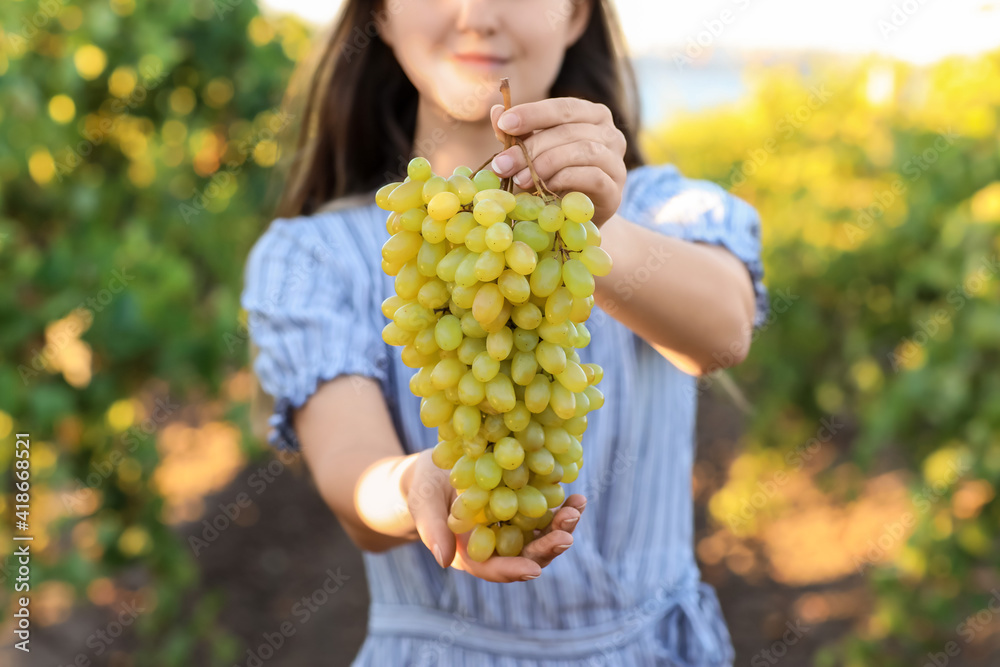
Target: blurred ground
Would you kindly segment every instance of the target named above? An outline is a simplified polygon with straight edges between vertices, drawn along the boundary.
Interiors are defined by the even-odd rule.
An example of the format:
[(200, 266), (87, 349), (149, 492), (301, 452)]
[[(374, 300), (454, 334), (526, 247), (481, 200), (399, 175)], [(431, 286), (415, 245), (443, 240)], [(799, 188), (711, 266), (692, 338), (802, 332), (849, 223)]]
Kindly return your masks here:
[[(314, 490), (305, 471), (295, 464), (276, 468), (262, 503), (243, 509), (235, 524), (197, 545), (202, 591), (216, 587), (225, 593), (221, 624), (246, 643), (237, 665), (259, 664), (251, 658), (255, 656), (271, 667), (348, 666), (363, 640), (368, 600), (362, 560)], [(815, 651), (845, 634), (870, 604), (860, 576), (846, 576), (821, 584), (789, 586), (774, 580), (761, 546), (745, 539), (712, 564), (701, 562), (704, 580), (716, 586), (737, 652), (736, 665), (812, 665)], [(707, 553), (703, 542), (717, 531), (705, 524), (707, 499), (725, 483), (724, 475), (736, 455), (743, 419), (730, 397), (711, 391), (702, 398), (699, 415), (696, 491), (699, 554)], [(108, 622), (99, 607), (76, 608), (68, 622), (40, 629), (34, 664), (68, 665), (82, 649), (94, 665), (129, 665), (135, 641), (128, 631), (102, 655), (84, 647), (102, 645), (87, 638)], [(206, 518), (218, 515), (220, 507), (237, 502), (253, 475), (268, 465), (266, 460), (243, 469), (226, 489), (206, 501)], [(950, 667), (997, 664), (971, 651), (948, 663)], [(206, 537), (204, 524), (187, 524), (184, 539)], [(116, 583), (124, 590), (137, 588), (141, 582), (135, 574)], [(798, 627), (801, 637), (785, 633), (790, 627)], [(787, 645), (780, 637), (795, 637)]]

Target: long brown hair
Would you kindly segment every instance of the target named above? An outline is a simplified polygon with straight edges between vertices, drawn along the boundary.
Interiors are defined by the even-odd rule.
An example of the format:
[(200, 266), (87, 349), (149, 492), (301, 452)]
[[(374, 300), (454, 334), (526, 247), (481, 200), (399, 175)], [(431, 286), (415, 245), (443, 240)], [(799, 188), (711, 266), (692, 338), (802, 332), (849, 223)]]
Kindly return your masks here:
[[(278, 218), (312, 214), (332, 200), (367, 193), (403, 175), (412, 152), (419, 94), (402, 69), (390, 48), (377, 36), (376, 21), (385, 0), (348, 0), (319, 52), (296, 73), (285, 99), (293, 118), (300, 118), (297, 138), (276, 212)], [(617, 18), (609, 0), (583, 0), (593, 2), (588, 25), (579, 40), (567, 49), (560, 71), (550, 93), (553, 97), (576, 97), (603, 104), (611, 110), (617, 127), (627, 138), (626, 166), (630, 169), (644, 163), (635, 137), (638, 131), (637, 93), (634, 74), (624, 52), (624, 42)], [(301, 113), (296, 115), (293, 107), (300, 107)]]

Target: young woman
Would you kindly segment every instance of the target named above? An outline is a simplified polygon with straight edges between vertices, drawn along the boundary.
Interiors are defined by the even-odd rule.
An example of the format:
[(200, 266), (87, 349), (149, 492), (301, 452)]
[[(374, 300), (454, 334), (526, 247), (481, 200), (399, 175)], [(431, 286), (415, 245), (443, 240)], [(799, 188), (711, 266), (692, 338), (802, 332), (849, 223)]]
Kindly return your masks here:
[[(258, 353), (253, 367), (265, 391), (275, 398), (271, 443), (302, 451), (323, 497), (364, 555), (372, 601), (367, 638), (355, 666), (448, 665), (730, 665), (734, 654), (714, 591), (701, 581), (693, 551), (691, 476), (697, 375), (741, 362), (767, 306), (759, 254), (759, 222), (753, 208), (713, 184), (685, 179), (671, 166), (642, 166), (629, 90), (633, 89), (612, 10), (604, 0), (349, 0), (308, 85), (299, 150), (276, 218), (249, 255), (243, 300)], [(604, 367), (605, 407), (591, 414), (584, 441), (587, 462), (545, 534), (526, 547), (522, 556), (473, 561), (445, 524), (454, 490), (429, 456), (436, 434), (419, 423), (419, 400), (408, 391), (412, 371), (382, 339), (381, 301), (393, 293), (393, 281), (380, 270), (386, 215), (374, 205), (374, 189), (399, 177), (414, 154), (428, 157), (436, 173), (448, 175), (461, 164), (474, 168), (498, 151), (503, 131), (522, 138), (540, 175), (554, 191), (581, 191), (590, 195), (614, 270), (597, 281), (596, 306), (588, 323), (593, 342), (579, 355)], [(533, 190), (521, 149), (516, 146), (492, 159), (493, 171)], [(514, 106), (504, 113), (497, 86), (504, 75), (510, 79)]]

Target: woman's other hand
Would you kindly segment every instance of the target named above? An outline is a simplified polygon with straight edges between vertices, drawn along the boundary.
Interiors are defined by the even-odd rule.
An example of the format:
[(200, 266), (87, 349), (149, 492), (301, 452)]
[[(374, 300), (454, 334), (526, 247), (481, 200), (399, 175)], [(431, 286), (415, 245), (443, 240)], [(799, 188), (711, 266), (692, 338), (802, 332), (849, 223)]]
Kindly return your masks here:
[(447, 524), (450, 507), (457, 493), (448, 480), (448, 471), (438, 468), (431, 459), (431, 450), (427, 450), (418, 455), (403, 481), (410, 511), (420, 538), (442, 566), (451, 566), (485, 580), (501, 583), (530, 580), (538, 577), (546, 566), (556, 557), (567, 550), (573, 543), (572, 534), (586, 504), (585, 498), (580, 494), (571, 495), (555, 513), (549, 527), (538, 533), (538, 537), (524, 548), (520, 557), (503, 557), (495, 555), (482, 562), (472, 561), (466, 550), (468, 533), (457, 536), (453, 534)]

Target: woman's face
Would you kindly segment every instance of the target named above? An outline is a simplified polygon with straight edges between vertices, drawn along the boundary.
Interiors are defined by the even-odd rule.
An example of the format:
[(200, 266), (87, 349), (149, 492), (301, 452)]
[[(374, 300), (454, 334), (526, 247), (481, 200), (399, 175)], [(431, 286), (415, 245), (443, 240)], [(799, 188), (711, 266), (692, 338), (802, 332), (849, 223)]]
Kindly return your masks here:
[(559, 72), (566, 49), (581, 36), (589, 18), (591, 0), (386, 0), (382, 9), (379, 27), (381, 37), (392, 49), (403, 70), (419, 92), (422, 103), (432, 103), (456, 119), (473, 122), (488, 118), (490, 106), (501, 101), (498, 82), (505, 76), (510, 78), (513, 105), (546, 98)]

